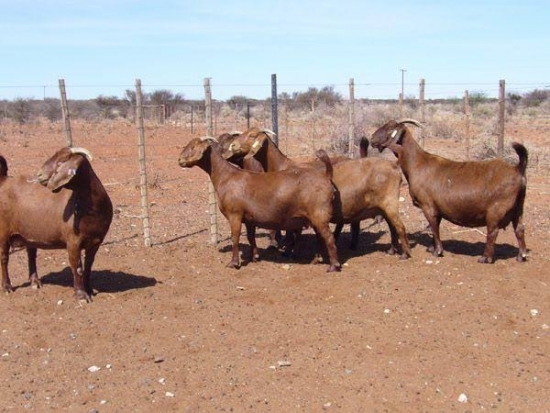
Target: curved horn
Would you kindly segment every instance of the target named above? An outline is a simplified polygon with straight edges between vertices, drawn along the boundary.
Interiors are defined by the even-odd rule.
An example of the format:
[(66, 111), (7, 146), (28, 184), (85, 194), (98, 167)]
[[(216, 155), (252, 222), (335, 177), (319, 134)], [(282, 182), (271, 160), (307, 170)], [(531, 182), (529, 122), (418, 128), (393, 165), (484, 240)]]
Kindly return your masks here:
[(88, 160), (88, 161), (92, 161), (93, 159), (91, 152), (84, 148), (80, 147), (71, 147), (70, 149), (71, 153), (76, 154), (80, 154), (85, 156)]
[(260, 131), (263, 132), (270, 136), (271, 137), (277, 136), (275, 135), (277, 134), (273, 131), (269, 129), (268, 129), (265, 128)]
[(412, 124), (420, 128), (424, 127), (423, 126), (420, 122), (410, 118), (405, 118), (397, 121), (398, 125), (399, 124), (407, 123)]
[(207, 136), (205, 136), (200, 138), (201, 141), (212, 141), (218, 143), (219, 143), (217, 139), (213, 137)]

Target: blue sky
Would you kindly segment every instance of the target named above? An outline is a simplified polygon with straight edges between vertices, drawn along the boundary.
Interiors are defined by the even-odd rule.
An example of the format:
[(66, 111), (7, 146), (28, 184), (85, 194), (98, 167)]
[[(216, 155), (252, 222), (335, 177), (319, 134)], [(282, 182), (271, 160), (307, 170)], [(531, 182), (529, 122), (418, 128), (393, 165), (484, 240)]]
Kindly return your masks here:
[(332, 86), (347, 98), (349, 79), (354, 78), (356, 98), (396, 98), (401, 90), (401, 69), (405, 69), (405, 96), (418, 96), (418, 82), (423, 77), (426, 82), (426, 98), (462, 97), (465, 90), (497, 96), (499, 79), (506, 79), (507, 92), (522, 92), (550, 87), (550, 3), (546, 0), (464, 0), (460, 1), (350, 0), (331, 1), (319, 0), (254, 0), (175, 1), (87, 0), (0, 0), (0, 99), (59, 97), (58, 79), (65, 79), (69, 99), (95, 98), (100, 95), (123, 97), (125, 89), (134, 89), (135, 78), (141, 79), (144, 92), (167, 88), (190, 99), (202, 99), (204, 78), (211, 78), (213, 99), (223, 99), (236, 95), (263, 99), (271, 95), (271, 74), (277, 74), (278, 92), (304, 91), (311, 87)]

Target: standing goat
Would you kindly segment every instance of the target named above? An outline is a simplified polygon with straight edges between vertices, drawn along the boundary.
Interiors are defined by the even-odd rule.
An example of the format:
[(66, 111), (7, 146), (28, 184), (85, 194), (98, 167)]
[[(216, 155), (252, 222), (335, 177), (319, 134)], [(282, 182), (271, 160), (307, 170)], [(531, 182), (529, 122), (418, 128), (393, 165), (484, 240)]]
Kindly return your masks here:
[[(401, 258), (405, 259), (411, 257), (411, 252), (404, 226), (399, 215), (399, 193), (402, 180), (400, 170), (396, 163), (379, 158), (361, 158), (352, 160), (347, 159), (334, 164), (333, 182), (337, 190), (333, 208), (331, 222), (336, 223), (335, 237), (338, 237), (344, 223), (351, 223), (352, 238), (350, 248), (355, 249), (359, 241), (360, 221), (382, 215), (388, 223), (391, 236), (391, 246), (389, 253), (394, 254), (399, 251), (399, 241), (401, 245)], [(305, 164), (295, 162), (284, 155), (277, 147), (269, 137), (269, 132), (255, 128), (235, 137), (224, 153), (224, 157), (230, 157), (236, 155), (244, 155), (245, 159), (252, 157), (256, 158), (268, 172), (309, 168), (317, 166), (315, 162)], [(365, 156), (368, 146), (367, 139), (362, 139), (361, 146), (361, 151)]]
[(526, 172), (528, 153), (525, 147), (518, 143), (511, 144), (519, 157), (519, 163), (515, 167), (500, 159), (481, 161), (457, 162), (426, 152), (416, 143), (411, 132), (404, 124), (412, 124), (421, 128), (420, 123), (412, 119), (406, 119), (399, 121), (391, 120), (377, 130), (373, 135), (371, 142), (373, 146), (381, 151), (385, 148), (391, 149), (398, 158), (398, 162), (409, 184), (409, 191), (414, 205), (422, 209), (433, 234), (433, 246), (428, 249), (436, 256), (443, 256), (443, 249), (439, 231), (440, 222), (443, 218), (455, 224), (468, 227), (487, 226), (487, 236), (485, 250), (479, 259), (480, 263), (493, 263), (495, 243), (499, 229), (504, 229), (512, 221), (519, 248), (518, 261), (525, 261), (527, 254), (522, 220), (523, 208), (526, 191)]
[[(90, 301), (92, 293), (90, 275), (95, 256), (110, 226), (113, 214), (112, 203), (103, 186), (91, 167), (91, 154), (83, 148), (62, 148), (44, 163), (36, 178), (30, 181), (23, 177), (6, 177), (7, 165), (4, 158), (0, 157), (0, 175), (0, 247), (2, 278), (2, 288), (7, 292), (13, 291), (8, 271), (9, 251), (11, 247), (26, 247), (28, 258), (30, 285), (42, 286), (37, 274), (36, 261), (37, 249), (67, 249), (74, 280), (74, 290), (76, 299)], [(81, 253), (85, 249), (85, 260), (82, 266)]]
[(310, 169), (269, 173), (257, 173), (240, 169), (223, 159), (219, 151), (219, 144), (212, 138), (195, 138), (182, 150), (178, 162), (181, 168), (198, 166), (210, 176), (218, 197), (220, 211), (229, 221), (232, 237), (232, 258), (227, 267), (238, 268), (240, 264), (238, 245), (243, 221), (247, 230), (247, 237), (252, 249), (252, 261), (258, 260), (259, 256), (255, 238), (255, 226), (272, 229), (300, 230), (304, 227), (311, 225), (315, 231), (319, 240), (326, 248), (330, 264), (328, 271), (339, 271), (340, 267), (333, 235), (329, 227), (334, 192), (330, 179), (332, 175), (332, 167), (325, 152), (320, 153), (326, 165), (326, 172)]

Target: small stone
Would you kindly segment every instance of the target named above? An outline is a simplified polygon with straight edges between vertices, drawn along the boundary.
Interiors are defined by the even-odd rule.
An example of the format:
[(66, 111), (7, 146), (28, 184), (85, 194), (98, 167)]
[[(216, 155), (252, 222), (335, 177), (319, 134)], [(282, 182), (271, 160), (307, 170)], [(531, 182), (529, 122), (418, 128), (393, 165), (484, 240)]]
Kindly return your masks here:
[(63, 300), (58, 300), (57, 303), (57, 305), (62, 305), (63, 304)]
[(164, 362), (164, 357), (160, 356), (157, 356), (156, 358), (155, 356), (154, 363), (160, 363)]
[(281, 367), (287, 367), (291, 366), (291, 363), (290, 362), (286, 360), (281, 360), (283, 361), (278, 361), (278, 366)]
[(462, 393), (461, 393), (458, 398), (458, 401), (461, 403), (466, 403), (468, 402), (468, 398), (466, 394)]
[(175, 394), (172, 392), (166, 392), (165, 395), (167, 397), (175, 397)]
[(539, 315), (539, 311), (536, 309), (531, 309), (530, 312), (531, 316), (535, 317), (535, 316)]
[(88, 371), (93, 373), (97, 372), (102, 368), (94, 365), (90, 367), (89, 366)]
[(289, 264), (284, 264), (283, 266), (282, 264), (282, 269), (285, 270), (289, 270), (291, 269), (291, 265)]

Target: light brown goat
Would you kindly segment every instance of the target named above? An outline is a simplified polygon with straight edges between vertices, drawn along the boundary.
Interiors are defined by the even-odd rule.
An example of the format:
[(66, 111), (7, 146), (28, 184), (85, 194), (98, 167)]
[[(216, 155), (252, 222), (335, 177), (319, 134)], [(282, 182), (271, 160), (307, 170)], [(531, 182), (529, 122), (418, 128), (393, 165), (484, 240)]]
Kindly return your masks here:
[[(27, 247), (30, 283), (40, 287), (41, 283), (37, 274), (36, 263), (37, 248), (44, 249), (67, 249), (74, 280), (74, 291), (77, 299), (90, 301), (92, 293), (90, 275), (95, 256), (99, 247), (108, 231), (113, 215), (112, 203), (102, 184), (94, 172), (89, 161), (91, 154), (83, 148), (63, 148), (46, 161), (35, 179), (31, 181), (24, 177), (6, 177), (7, 165), (4, 158), (0, 156), (0, 173), (0, 247), (2, 278), (2, 288), (8, 292), (14, 291), (8, 273), (9, 247)], [(81, 250), (85, 250), (84, 267), (81, 258)]]
[(332, 200), (334, 196), (334, 190), (330, 180), (332, 173), (332, 167), (325, 152), (319, 153), (326, 165), (326, 172), (308, 169), (270, 173), (257, 173), (240, 169), (223, 159), (219, 151), (219, 144), (212, 138), (195, 138), (182, 150), (178, 162), (181, 167), (189, 167), (198, 166), (210, 176), (218, 197), (220, 211), (229, 221), (232, 237), (232, 258), (227, 267), (238, 268), (240, 264), (238, 245), (243, 221), (247, 230), (247, 237), (252, 249), (252, 260), (257, 260), (259, 256), (255, 238), (255, 226), (274, 229), (300, 230), (304, 227), (312, 225), (318, 238), (326, 248), (330, 264), (328, 271), (336, 271), (340, 270), (334, 238), (329, 227), (329, 221), (332, 214)]
[(389, 121), (374, 133), (371, 142), (373, 146), (381, 151), (385, 148), (391, 149), (398, 158), (398, 162), (409, 184), (409, 191), (414, 205), (422, 209), (433, 234), (433, 246), (428, 249), (436, 256), (440, 256), (444, 253), (439, 230), (440, 223), (443, 218), (458, 225), (469, 227), (487, 226), (487, 236), (485, 250), (479, 259), (481, 263), (494, 263), (494, 247), (499, 229), (504, 229), (512, 221), (519, 247), (518, 261), (525, 261), (527, 254), (522, 220), (523, 208), (526, 191), (526, 172), (528, 153), (525, 147), (518, 143), (511, 144), (519, 157), (519, 162), (515, 167), (500, 159), (481, 161), (457, 162), (426, 152), (415, 142), (411, 131), (404, 125), (409, 124), (421, 127), (420, 123), (412, 119), (406, 119), (399, 121)]
[[(404, 226), (399, 215), (399, 193), (401, 182), (401, 173), (396, 163), (379, 158), (361, 158), (339, 162), (334, 165), (333, 182), (337, 190), (331, 222), (338, 224), (334, 234), (338, 236), (343, 224), (350, 223), (352, 227), (352, 238), (350, 248), (357, 248), (360, 221), (382, 215), (388, 223), (391, 235), (391, 246), (389, 253), (394, 254), (399, 251), (399, 242), (401, 242), (401, 258), (405, 259), (411, 256), (411, 252)], [(224, 153), (224, 157), (228, 157), (238, 154), (248, 157), (254, 157), (261, 163), (265, 170), (270, 172), (277, 171), (301, 169), (308, 167), (315, 166), (315, 163), (307, 164), (298, 163), (285, 156), (276, 146), (265, 131), (254, 129), (233, 138), (233, 142)], [(366, 140), (362, 140), (361, 149), (366, 155)]]

